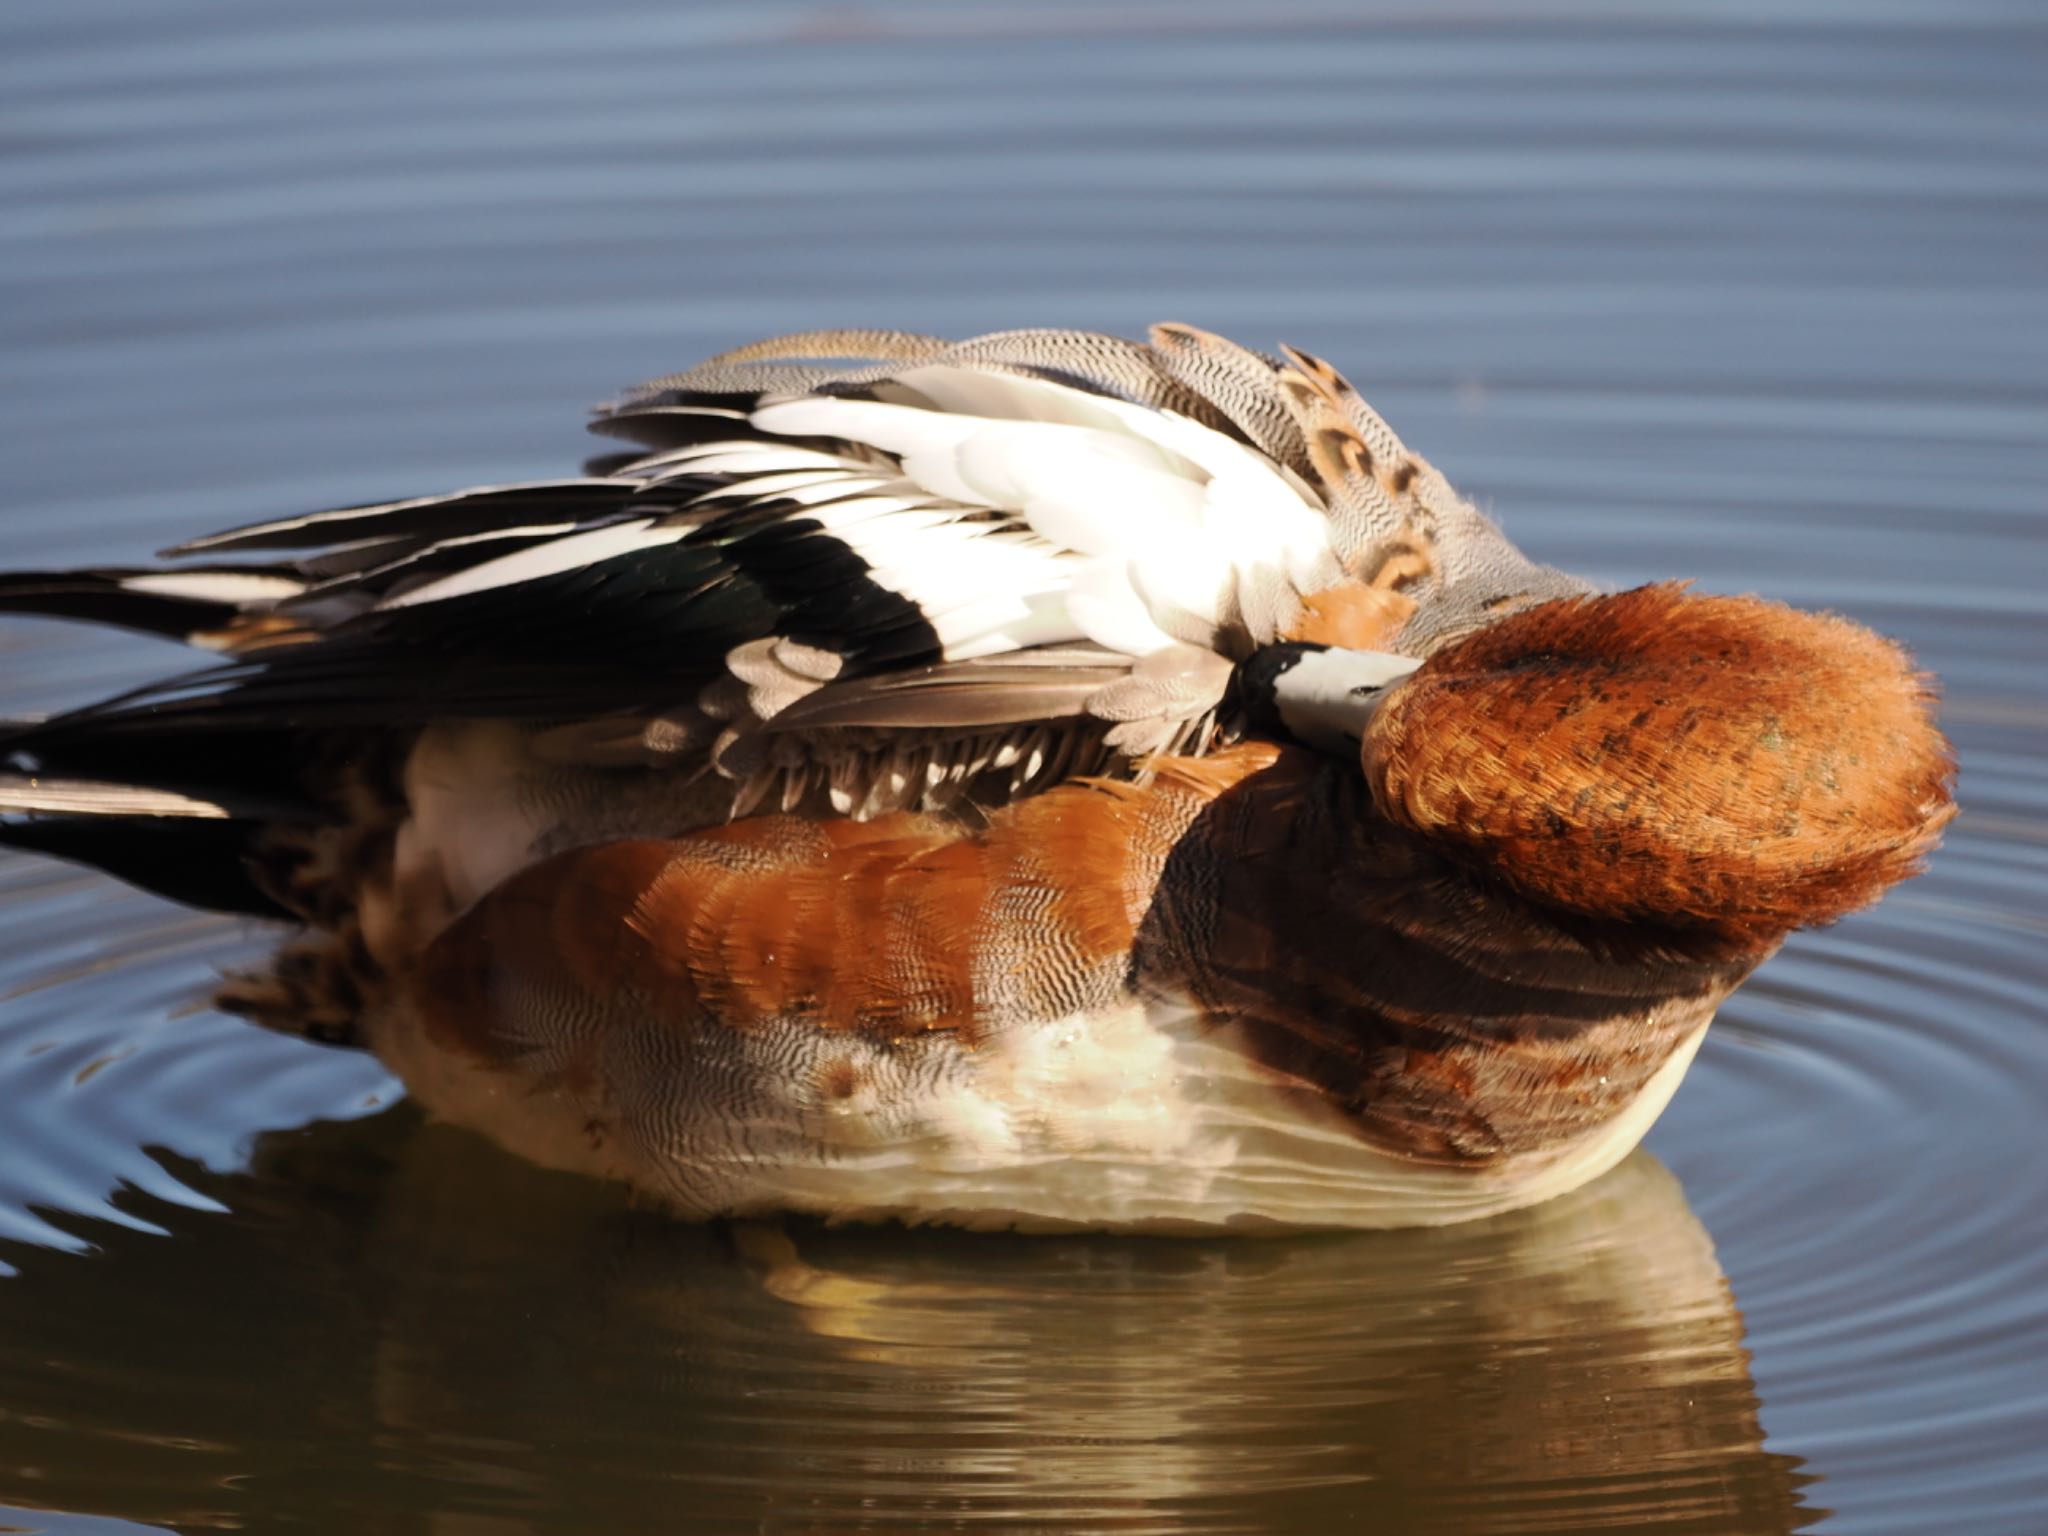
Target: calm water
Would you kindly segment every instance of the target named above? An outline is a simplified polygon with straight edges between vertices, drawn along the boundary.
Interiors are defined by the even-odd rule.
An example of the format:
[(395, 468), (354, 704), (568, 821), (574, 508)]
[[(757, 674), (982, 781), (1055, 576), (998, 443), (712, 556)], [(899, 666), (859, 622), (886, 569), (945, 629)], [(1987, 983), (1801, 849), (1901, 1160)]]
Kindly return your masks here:
[[(1837, 930), (1800, 938), (1730, 1005), (1646, 1155), (1569, 1201), (1468, 1230), (1277, 1242), (1155, 1242), (681, 1227), (422, 1123), (372, 1064), (256, 1033), (195, 1001), (263, 937), (56, 866), (0, 858), (0, 1526), (54, 1531), (795, 1532), (979, 1526), (1056, 1531), (2048, 1530), (2048, 599), (2048, 30), (2028, 0), (1771, 4), (1177, 4), (309, 5), (268, 0), (16, 0), (0, 12), (0, 551), (5, 564), (134, 558), (179, 535), (286, 510), (565, 469), (585, 402), (756, 334), (836, 323), (958, 332), (1048, 322), (1130, 331), (1163, 317), (1323, 351), (1535, 554), (1615, 583), (1671, 575), (1845, 610), (1907, 640), (1945, 678), (1966, 810), (1929, 876)], [(0, 710), (54, 707), (168, 663), (156, 645), (0, 622)]]

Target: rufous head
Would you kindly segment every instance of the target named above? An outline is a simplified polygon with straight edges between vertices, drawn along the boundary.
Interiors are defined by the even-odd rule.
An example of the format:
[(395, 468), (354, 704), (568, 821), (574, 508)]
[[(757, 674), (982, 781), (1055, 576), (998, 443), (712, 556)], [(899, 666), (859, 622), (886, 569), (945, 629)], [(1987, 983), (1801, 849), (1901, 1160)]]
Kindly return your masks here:
[(1897, 645), (1852, 622), (1751, 597), (1699, 595), (1676, 583), (1546, 603), (1514, 614), (1443, 649), (1385, 696), (1363, 735), (1362, 764), (1382, 813), (1533, 900), (1610, 923), (1641, 924), (1726, 951), (1768, 947), (1796, 927), (1829, 922), (1872, 901), (1917, 870), (1952, 814), (1952, 750), (1934, 723), (1932, 686)]

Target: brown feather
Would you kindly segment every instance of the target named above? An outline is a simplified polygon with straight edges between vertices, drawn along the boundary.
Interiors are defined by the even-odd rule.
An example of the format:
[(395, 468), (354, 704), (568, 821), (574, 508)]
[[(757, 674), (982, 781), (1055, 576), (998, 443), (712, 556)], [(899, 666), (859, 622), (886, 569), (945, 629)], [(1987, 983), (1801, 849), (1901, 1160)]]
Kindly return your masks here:
[(1672, 584), (1606, 596), (1555, 601), (1516, 613), (1437, 653), (1380, 706), (1366, 732), (1362, 758), (1377, 800), (1388, 815), (1536, 899), (1611, 921), (1664, 923), (1743, 946), (1771, 943), (1796, 926), (1833, 921), (1914, 872), (1951, 816), (1952, 755), (1933, 722), (1931, 686), (1896, 646), (1860, 626), (1757, 599), (1693, 595)]
[(1437, 574), (1427, 543), (1418, 538), (1391, 540), (1376, 549), (1353, 577), (1304, 597), (1302, 617), (1283, 634), (1283, 639), (1360, 650), (1393, 650), (1401, 630), (1418, 609), (1417, 599), (1405, 589)]
[[(1485, 1164), (1560, 1145), (1617, 1115), (1791, 925), (1835, 910), (1823, 901), (1900, 876), (1942, 818), (1945, 765), (1917, 681), (1892, 647), (1839, 621), (1810, 619), (1749, 599), (1702, 599), (1654, 588), (1531, 620), (1498, 649), (1464, 641), (1418, 672), (1431, 686), (1396, 689), (1366, 754), (1372, 785), (1340, 761), (1267, 743), (1144, 763), (1145, 782), (1074, 781), (996, 814), (981, 831), (902, 813), (863, 823), (765, 816), (668, 843), (621, 844), (567, 855), (515, 878), (434, 943), (412, 986), (434, 1031), (476, 1058), (602, 1099), (609, 1019), (756, 1030), (775, 1022), (886, 1044), (939, 1033), (970, 1049), (994, 1031), (1151, 997), (1188, 998), (1278, 1085), (1338, 1110), (1366, 1142), (1420, 1161)], [(1801, 814), (1824, 817), (1839, 869), (1802, 863), (1817, 845), (1748, 851), (1738, 873), (1758, 890), (1726, 910), (1646, 901), (1695, 879), (1710, 896), (1720, 886), (1670, 808), (1731, 778), (1749, 784), (1737, 801), (1797, 791)], [(1618, 851), (1606, 826), (1579, 837), (1446, 820), (1443, 807), (1571, 803), (1641, 758), (1681, 782), (1647, 789), (1665, 808)], [(1677, 739), (1632, 754), (1623, 735), (1598, 763), (1578, 752), (1602, 717), (1642, 706)], [(1712, 946), (1599, 942), (1683, 923), (1717, 922)], [(1812, 769), (1786, 779), (1743, 768), (1741, 743)], [(1793, 714), (1792, 685), (1762, 662), (1839, 690)], [(1850, 761), (1898, 731), (1913, 739), (1888, 765)], [(1779, 712), (1775, 727), (1747, 702), (1760, 671)], [(1933, 777), (1885, 788), (1872, 775), (1914, 766)], [(1688, 725), (1654, 701), (1699, 694)], [(1652, 855), (1674, 865), (1662, 880), (1630, 872)], [(1751, 841), (1782, 835), (1760, 811)]]

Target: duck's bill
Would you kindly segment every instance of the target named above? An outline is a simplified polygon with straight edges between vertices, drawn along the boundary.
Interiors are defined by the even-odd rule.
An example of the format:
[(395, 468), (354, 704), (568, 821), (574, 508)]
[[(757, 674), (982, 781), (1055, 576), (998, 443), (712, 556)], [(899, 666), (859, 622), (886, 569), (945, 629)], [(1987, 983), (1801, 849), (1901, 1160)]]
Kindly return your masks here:
[(1389, 689), (1422, 666), (1421, 659), (1392, 653), (1289, 643), (1262, 648), (1240, 665), (1236, 683), (1246, 715), (1257, 725), (1275, 729), (1306, 746), (1331, 753), (1357, 753), (1368, 721)]

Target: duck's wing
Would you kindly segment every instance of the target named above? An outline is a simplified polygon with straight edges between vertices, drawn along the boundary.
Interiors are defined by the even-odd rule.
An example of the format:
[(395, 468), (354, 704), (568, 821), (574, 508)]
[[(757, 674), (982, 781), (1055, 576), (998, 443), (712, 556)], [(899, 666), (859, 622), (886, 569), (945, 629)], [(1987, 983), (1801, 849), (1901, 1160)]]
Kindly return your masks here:
[[(642, 386), (599, 412), (593, 429), (658, 449), (700, 442), (712, 417), (752, 417), (762, 404), (805, 396), (903, 401), (928, 408), (1012, 420), (1069, 420), (1155, 438), (1225, 482), (1218, 496), (1248, 510), (1242, 459), (1217, 452), (1208, 433), (1250, 450), (1262, 473), (1288, 482), (1328, 520), (1322, 539), (1347, 578), (1370, 580), (1392, 562), (1414, 573), (1399, 580), (1416, 609), (1402, 638), (1407, 649), (1429, 649), (1507, 607), (1588, 589), (1583, 581), (1529, 561), (1428, 462), (1412, 451), (1333, 366), (1293, 347), (1271, 356), (1182, 323), (1155, 325), (1146, 343), (1093, 333), (1045, 329), (1003, 332), (958, 342), (916, 334), (859, 330), (806, 332), (758, 342)], [(1272, 561), (1293, 523), (1286, 519), (1248, 535), (1236, 569)], [(1286, 625), (1256, 611), (1237, 614), (1262, 643)], [(1094, 400), (1057, 404), (1064, 389)]]
[(380, 728), (467, 717), (545, 723), (564, 752), (712, 756), (731, 777), (791, 779), (811, 759), (845, 758), (833, 799), (870, 814), (1000, 767), (1020, 791), (1069, 767), (1098, 768), (1200, 737), (1237, 659), (1279, 640), (1414, 650), (1578, 583), (1528, 561), (1394, 436), (1330, 368), (1300, 353), (1272, 359), (1186, 327), (1164, 326), (1146, 344), (1079, 332), (1019, 331), (959, 342), (885, 332), (809, 333), (751, 345), (630, 393), (598, 413), (596, 428), (650, 449), (599, 474), (327, 511), (243, 527), (173, 548), (171, 565), (0, 578), (0, 607), (129, 624), (226, 652), (228, 662), (61, 717), (33, 733), (42, 745), (136, 733)]

